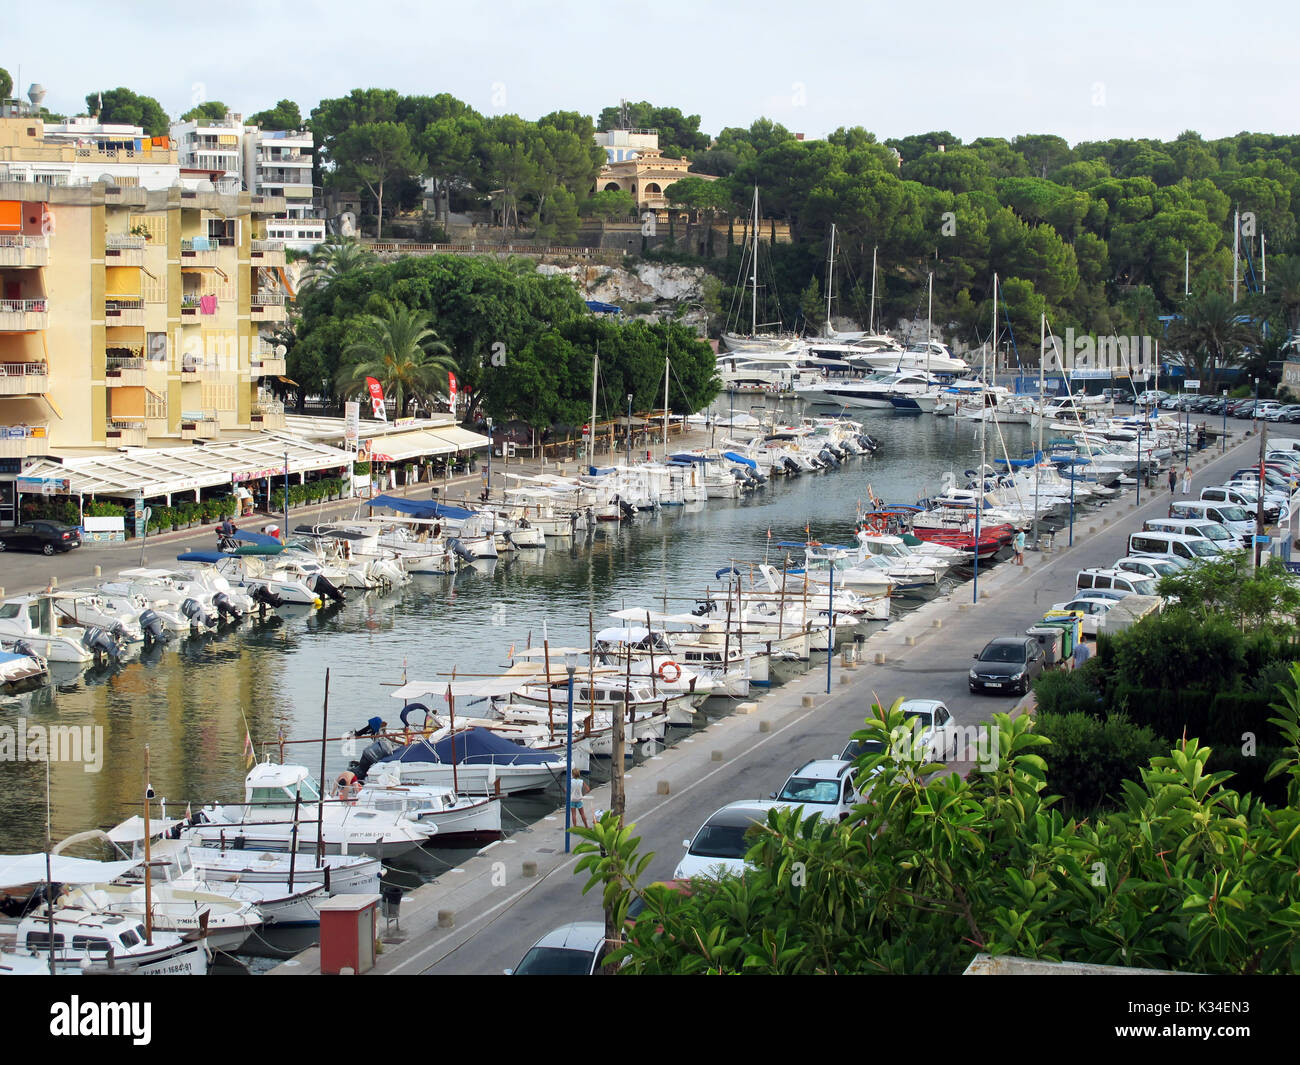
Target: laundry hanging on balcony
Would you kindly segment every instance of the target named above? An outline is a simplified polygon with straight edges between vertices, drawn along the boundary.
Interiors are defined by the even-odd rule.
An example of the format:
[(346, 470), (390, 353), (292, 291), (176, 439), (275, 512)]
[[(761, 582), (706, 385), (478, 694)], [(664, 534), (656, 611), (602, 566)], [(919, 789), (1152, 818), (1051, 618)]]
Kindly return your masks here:
[(199, 302), (200, 313), (206, 315), (211, 315), (216, 313), (217, 309), (217, 296), (209, 294), (201, 296)]

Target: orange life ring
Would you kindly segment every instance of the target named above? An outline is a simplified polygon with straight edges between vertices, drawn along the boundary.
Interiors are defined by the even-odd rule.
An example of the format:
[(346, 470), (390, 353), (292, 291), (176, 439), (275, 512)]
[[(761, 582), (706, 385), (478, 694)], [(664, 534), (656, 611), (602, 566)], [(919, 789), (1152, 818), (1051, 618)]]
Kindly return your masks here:
[[(680, 679), (682, 672), (681, 667), (677, 665), (674, 661), (668, 660), (661, 664), (658, 669), (658, 676), (666, 683), (674, 683)], [(666, 675), (667, 671), (670, 667), (674, 671), (671, 678)]]
[(879, 535), (883, 534), (887, 531), (888, 525), (887, 519), (881, 515), (873, 515), (868, 522), (868, 526), (871, 531)]

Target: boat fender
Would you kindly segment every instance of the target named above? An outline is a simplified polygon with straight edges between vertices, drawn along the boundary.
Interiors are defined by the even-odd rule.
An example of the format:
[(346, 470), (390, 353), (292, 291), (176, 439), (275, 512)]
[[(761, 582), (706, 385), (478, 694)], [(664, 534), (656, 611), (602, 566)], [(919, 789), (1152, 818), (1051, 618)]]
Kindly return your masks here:
[[(673, 660), (663, 662), (659, 667), (658, 672), (660, 679), (667, 683), (674, 683), (681, 678), (682, 669)], [(672, 670), (672, 676), (668, 675), (668, 670)]]

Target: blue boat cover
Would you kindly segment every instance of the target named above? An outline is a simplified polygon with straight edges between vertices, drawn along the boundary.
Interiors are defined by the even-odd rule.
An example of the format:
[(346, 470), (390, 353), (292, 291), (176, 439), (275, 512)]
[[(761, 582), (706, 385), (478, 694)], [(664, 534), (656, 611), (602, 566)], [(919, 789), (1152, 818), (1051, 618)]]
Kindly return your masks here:
[(733, 462), (757, 470), (757, 462), (732, 451), (727, 451), (722, 453), (723, 457)]
[(603, 314), (620, 314), (623, 309), (617, 305), (594, 300), (584, 301), (588, 309), (594, 313)]
[[(551, 754), (530, 750), (487, 730), (471, 727), (454, 735), (456, 764), (467, 765), (493, 764), (498, 765), (534, 765), (547, 763), (556, 760)], [(432, 744), (422, 740), (401, 748), (382, 761), (442, 763), (452, 763), (452, 737), (448, 736)]]
[(672, 461), (676, 463), (703, 463), (717, 460), (715, 460), (706, 456), (696, 455), (692, 453), (679, 453), (671, 456)]
[(464, 520), (472, 516), (474, 512), (463, 508), (442, 504), (432, 500), (414, 500), (384, 494), (377, 496), (369, 500), (366, 505), (372, 507), (385, 507), (397, 512), (420, 518), (437, 518), (449, 520)]
[(186, 562), (209, 563), (215, 563), (231, 556), (226, 553), (215, 551), (196, 551), (181, 554), (176, 556), (178, 561)]
[(238, 541), (266, 546), (282, 546), (281, 541), (271, 536), (259, 533), (241, 530), (237, 530), (231, 534), (231, 538)]

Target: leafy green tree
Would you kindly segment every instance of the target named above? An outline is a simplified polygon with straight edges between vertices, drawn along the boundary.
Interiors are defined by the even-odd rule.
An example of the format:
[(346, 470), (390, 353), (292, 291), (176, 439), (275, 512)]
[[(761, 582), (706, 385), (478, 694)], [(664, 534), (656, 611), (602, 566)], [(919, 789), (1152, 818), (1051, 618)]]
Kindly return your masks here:
[(338, 183), (364, 185), (377, 203), (376, 238), (382, 238), (384, 194), (386, 184), (391, 181), (410, 178), (424, 169), (426, 162), (412, 146), (409, 130), (402, 124), (391, 122), (377, 122), (350, 127), (339, 136), (332, 155), (336, 168), (334, 175)]
[(3, 68), (0, 68), (0, 99), (10, 99), (13, 88), (13, 79), (9, 72)]
[(312, 251), (304, 276), (305, 286), (326, 287), (339, 276), (350, 271), (372, 267), (378, 263), (377, 257), (357, 240), (346, 238), (329, 238)]
[(180, 121), (204, 120), (217, 121), (224, 119), (229, 109), (222, 101), (203, 101), (180, 116)]
[(291, 99), (282, 99), (272, 108), (255, 113), (249, 117), (248, 123), (269, 130), (297, 131), (303, 128), (303, 120), (298, 105)]
[(1072, 162), (1072, 152), (1067, 141), (1057, 135), (1043, 134), (1024, 134), (1011, 139), (1011, 147), (1025, 159), (1031, 174), (1045, 178)]
[(1207, 393), (1215, 393), (1218, 368), (1228, 365), (1253, 340), (1254, 334), (1249, 324), (1239, 321), (1238, 311), (1229, 294), (1213, 288), (1203, 288), (1184, 299), (1180, 307), (1180, 317), (1169, 326), (1167, 343), (1169, 347), (1179, 352), (1185, 365), (1194, 368), (1197, 378), (1208, 381)]
[(1044, 751), (1047, 791), (1061, 796), (1061, 807), (1068, 816), (1091, 816), (1103, 809), (1114, 809), (1122, 803), (1124, 782), (1135, 779), (1167, 745), (1148, 727), (1133, 723), (1121, 712), (1100, 719), (1092, 714), (1078, 712), (1062, 715), (1039, 712), (1034, 730), (1052, 742)]
[(601, 132), (625, 128), (658, 130), (658, 145), (664, 156), (671, 158), (689, 158), (691, 153), (709, 148), (709, 138), (698, 129), (702, 118), (698, 115), (685, 116), (678, 108), (655, 106), (646, 101), (603, 108), (598, 117), (597, 129)]
[(1175, 597), (1177, 601), (1166, 608), (1166, 612), (1190, 614), (1204, 622), (1219, 618), (1229, 619), (1244, 633), (1267, 628), (1293, 630), (1300, 613), (1300, 590), (1280, 560), (1273, 559), (1256, 568), (1251, 566), (1247, 552), (1236, 552), (1225, 557), (1210, 560), (1161, 580), (1159, 590), (1162, 596)]
[(446, 394), (449, 386), (447, 372), (458, 372), (458, 365), (449, 355), (449, 350), (430, 326), (428, 313), (398, 305), (387, 307), (382, 315), (373, 315), (361, 325), (361, 335), (350, 344), (347, 355), (358, 360), (340, 370), (339, 389), (344, 395), (365, 389), (366, 377), (375, 377), (382, 386), (386, 397), (393, 397), (399, 416), (406, 416), (411, 402), (416, 399), (426, 410), (431, 409), (434, 398)]
[[(627, 219), (635, 209), (636, 201), (629, 192), (621, 189), (597, 191), (581, 205), (581, 212), (585, 215), (598, 217), (610, 220)], [(674, 187), (670, 185), (667, 193)]]
[(150, 136), (165, 136), (169, 131), (168, 115), (155, 98), (137, 94), (126, 88), (119, 88), (89, 93), (85, 96), (88, 113), (97, 114), (101, 123), (134, 125), (139, 126)]

